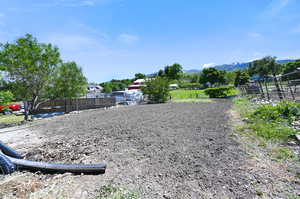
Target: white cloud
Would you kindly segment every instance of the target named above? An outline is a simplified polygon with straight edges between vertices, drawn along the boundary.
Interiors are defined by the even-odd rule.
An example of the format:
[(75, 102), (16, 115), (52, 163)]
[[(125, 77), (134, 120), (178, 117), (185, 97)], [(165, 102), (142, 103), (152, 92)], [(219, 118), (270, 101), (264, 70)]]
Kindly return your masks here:
[(259, 33), (255, 32), (251, 32), (247, 34), (249, 35), (248, 36), (255, 39), (262, 39), (263, 37), (263, 35)]
[(283, 9), (284, 10), (292, 1), (293, 0), (272, 0), (270, 4), (269, 4), (265, 10), (262, 15), (264, 17), (271, 18), (275, 17), (281, 13)]
[(205, 64), (201, 67), (204, 68), (208, 68), (213, 67), (217, 65), (216, 63), (209, 63)]
[(118, 36), (118, 40), (123, 43), (128, 44), (132, 44), (137, 42), (141, 39), (137, 36), (133, 35), (124, 33), (125, 34), (121, 34)]

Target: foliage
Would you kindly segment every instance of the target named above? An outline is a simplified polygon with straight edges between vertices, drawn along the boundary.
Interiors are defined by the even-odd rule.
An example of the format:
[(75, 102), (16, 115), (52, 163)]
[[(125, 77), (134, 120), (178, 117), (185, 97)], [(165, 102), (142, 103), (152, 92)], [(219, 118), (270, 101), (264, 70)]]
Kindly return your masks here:
[(40, 99), (45, 97), (47, 92), (46, 87), (50, 84), (50, 80), (53, 73), (58, 63), (60, 63), (60, 54), (57, 48), (49, 44), (39, 43), (36, 38), (29, 34), (16, 40), (16, 42), (11, 44), (8, 43), (0, 45), (0, 67), (8, 72), (9, 77), (12, 82), (13, 80), (15, 87), (12, 89), (17, 93), (24, 99), (28, 99), (32, 100), (34, 108)]
[(170, 66), (166, 66), (164, 70), (164, 73), (165, 77), (166, 77), (170, 80), (178, 80), (180, 77), (181, 72), (182, 74), (182, 66), (179, 64), (176, 63)]
[(241, 112), (242, 116), (248, 118), (247, 124), (243, 129), (250, 129), (252, 133), (256, 134), (256, 135), (265, 139), (266, 140), (270, 140), (287, 141), (291, 136), (295, 135), (296, 131), (289, 126), (294, 121), (299, 118), (300, 114), (300, 105), (293, 102), (287, 102), (283, 101), (276, 105), (256, 105), (252, 103), (248, 100), (244, 98), (234, 100), (236, 108)]
[(140, 79), (145, 79), (146, 77), (146, 75), (141, 73), (136, 73), (135, 76), (135, 80)]
[(280, 99), (284, 99), (283, 98), (281, 91), (276, 75), (280, 73), (282, 69), (281, 65), (277, 63), (276, 62), (276, 57), (275, 57), (268, 56), (261, 59), (257, 60), (254, 61), (252, 65), (249, 69), (249, 74), (256, 74), (258, 75), (266, 81), (268, 79), (268, 75), (272, 75), (277, 91), (278, 95)]
[(113, 91), (117, 91), (124, 90), (130, 86), (128, 85), (131, 85), (134, 80), (135, 79), (131, 79), (115, 80), (114, 79), (109, 82), (105, 82), (100, 84), (103, 88), (104, 89), (103, 91), (107, 93), (109, 93)]
[[(283, 65), (283, 70), (282, 74), (285, 74), (293, 72), (297, 70), (297, 68), (300, 68), (300, 59), (299, 59), (294, 62), (289, 62)], [(289, 75), (283, 79), (286, 79), (284, 80), (291, 79), (289, 80), (298, 79), (300, 78), (300, 73), (296, 73), (294, 74)]]
[(180, 88), (189, 89), (193, 90), (194, 89), (199, 89), (204, 88), (202, 87), (204, 86), (199, 83), (184, 82), (180, 82), (179, 85)]
[(169, 97), (169, 81), (167, 78), (161, 77), (157, 77), (154, 79), (146, 81), (146, 85), (142, 90), (144, 94), (148, 95), (149, 100), (153, 103), (164, 103), (168, 101)]
[(237, 73), (236, 75), (236, 72), (226, 72), (225, 75), (225, 80), (227, 84), (229, 84), (233, 85), (235, 81)]
[(170, 93), (172, 100), (187, 99), (194, 99), (203, 98), (207, 98), (207, 96), (204, 92), (204, 90), (189, 90), (177, 89), (179, 90), (174, 90), (170, 91)]
[(223, 87), (212, 88), (208, 88), (204, 90), (205, 94), (209, 96), (211, 98), (223, 98), (236, 95), (238, 94), (238, 92), (235, 87), (231, 86), (221, 86)]
[(161, 77), (165, 76), (164, 75), (164, 70), (160, 69), (162, 70), (159, 70), (157, 75)]
[(239, 70), (235, 72), (236, 74), (234, 81), (234, 85), (237, 86), (239, 86), (244, 85), (250, 81), (250, 77), (248, 73), (245, 71), (243, 71)]
[(290, 124), (294, 121), (300, 117), (300, 104), (295, 103), (293, 102), (283, 101), (278, 104), (274, 106), (269, 104), (267, 105), (262, 105), (256, 109), (256, 111), (252, 114), (249, 116), (253, 119), (257, 119), (267, 121), (276, 122), (285, 121), (289, 123), (287, 124)]
[(218, 70), (212, 67), (211, 68), (207, 68), (203, 69), (203, 70), (200, 77), (200, 83), (205, 84), (203, 85), (207, 85), (209, 84), (213, 86), (217, 85), (221, 85), (226, 83), (225, 76), (226, 72), (224, 71)]
[(74, 62), (69, 62), (61, 64), (57, 69), (56, 69), (52, 78), (53, 82), (52, 86), (48, 89), (51, 90), (50, 94), (49, 94), (51, 98), (61, 98), (59, 97), (68, 98), (73, 98), (77, 97), (86, 93), (86, 89), (88, 84), (86, 79), (82, 72), (82, 69)]
[(252, 65), (249, 69), (251, 74), (258, 74), (262, 77), (266, 77), (270, 74), (275, 75), (280, 73), (282, 68), (280, 64), (276, 63), (276, 57), (275, 57), (268, 56), (261, 59), (257, 60), (254, 61)]
[(295, 135), (296, 131), (289, 127), (280, 123), (272, 122), (268, 122), (261, 120), (257, 120), (254, 122), (252, 122), (247, 125), (247, 128), (252, 130), (256, 135), (263, 138), (267, 140), (278, 140), (287, 141), (291, 136)]
[(10, 91), (0, 91), (0, 105), (5, 105), (9, 103), (13, 100), (14, 96), (13, 95)]
[(200, 79), (200, 73), (182, 73), (180, 79), (183, 80), (185, 81), (183, 82), (198, 83), (199, 83)]

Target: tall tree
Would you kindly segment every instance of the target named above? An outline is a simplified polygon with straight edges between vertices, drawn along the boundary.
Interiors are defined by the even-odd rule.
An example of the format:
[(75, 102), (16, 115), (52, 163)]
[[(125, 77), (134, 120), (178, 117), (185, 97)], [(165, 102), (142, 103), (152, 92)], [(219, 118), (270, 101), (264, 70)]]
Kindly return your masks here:
[[(286, 74), (293, 72), (299, 69), (300, 67), (300, 59), (297, 60), (293, 62), (289, 62), (283, 65), (283, 71), (282, 73), (283, 75)], [(298, 72), (293, 74), (285, 76), (284, 79), (287, 80), (300, 79), (300, 72)]]
[(69, 99), (77, 97), (86, 93), (88, 84), (86, 77), (84, 76), (81, 68), (74, 62), (66, 62), (68, 63), (63, 63), (56, 69), (54, 74), (52, 78), (53, 84), (50, 86), (49, 91), (51, 91), (49, 97), (54, 98), (69, 98)]
[(245, 71), (239, 70), (235, 72), (236, 74), (234, 81), (234, 85), (237, 86), (239, 86), (244, 85), (250, 81), (250, 77), (248, 73)]
[(166, 66), (164, 72), (165, 75), (168, 79), (173, 80), (178, 80), (180, 77), (181, 72), (182, 74), (182, 66), (179, 64), (176, 63), (171, 66)]
[(148, 95), (149, 100), (153, 103), (166, 103), (169, 98), (169, 90), (170, 92), (169, 85), (169, 79), (168, 79), (164, 77), (159, 77), (159, 76), (154, 79), (153, 79), (146, 81), (146, 85), (142, 90), (144, 94)]
[(203, 69), (203, 70), (200, 77), (200, 83), (204, 84), (205, 85), (209, 84), (213, 86), (216, 85), (221, 85), (226, 83), (225, 76), (226, 72), (224, 71), (218, 70), (212, 67), (211, 68), (207, 68)]
[(142, 73), (136, 73), (135, 76), (136, 81), (138, 79), (145, 79), (146, 77), (146, 75)]
[(0, 44), (0, 67), (8, 72), (8, 74), (10, 81), (13, 81), (15, 86), (13, 90), (16, 93), (23, 99), (32, 101), (32, 105), (31, 109), (37, 108), (39, 101), (44, 98), (47, 92), (46, 89), (47, 85), (49, 85), (51, 77), (57, 65), (61, 62), (60, 58), (60, 54), (58, 49), (50, 44), (39, 43), (36, 38), (29, 34), (24, 35), (26, 36), (18, 39), (13, 43)]
[(267, 84), (268, 76), (271, 75), (272, 75), (275, 85), (278, 95), (280, 99), (283, 99), (283, 96), (278, 82), (277, 75), (280, 73), (281, 69), (281, 65), (276, 62), (276, 57), (275, 57), (268, 56), (261, 59), (253, 61), (253, 65), (250, 69), (250, 70), (252, 73), (260, 75), (265, 81), (265, 85), (267, 93), (269, 96), (268, 91)]

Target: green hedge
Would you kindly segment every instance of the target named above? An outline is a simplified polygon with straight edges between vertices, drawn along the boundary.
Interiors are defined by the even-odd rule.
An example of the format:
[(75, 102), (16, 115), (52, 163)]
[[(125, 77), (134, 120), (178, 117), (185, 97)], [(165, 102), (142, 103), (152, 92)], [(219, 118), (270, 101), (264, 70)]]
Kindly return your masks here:
[(223, 98), (231, 96), (234, 96), (238, 94), (238, 93), (237, 89), (233, 86), (224, 86), (220, 87), (214, 88), (209, 88), (204, 90), (205, 94), (209, 96), (211, 98)]

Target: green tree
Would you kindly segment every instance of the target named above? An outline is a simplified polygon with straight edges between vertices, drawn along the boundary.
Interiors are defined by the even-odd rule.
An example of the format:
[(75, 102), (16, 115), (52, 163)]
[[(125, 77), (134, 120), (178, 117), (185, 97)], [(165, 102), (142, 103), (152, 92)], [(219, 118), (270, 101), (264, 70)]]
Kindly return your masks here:
[(239, 86), (244, 85), (250, 81), (250, 77), (248, 73), (245, 71), (239, 70), (235, 72), (236, 75), (234, 80), (234, 84), (236, 87)]
[[(283, 71), (282, 73), (283, 75), (286, 74), (296, 71), (299, 67), (300, 69), (300, 59), (299, 59), (294, 62), (289, 62), (283, 65)], [(295, 74), (288, 75), (283, 79), (288, 80), (299, 79), (300, 78), (300, 74), (299, 72), (297, 73), (293, 73)]]
[(84, 76), (81, 68), (74, 62), (66, 62), (68, 63), (63, 63), (59, 66), (56, 69), (52, 78), (53, 83), (52, 88), (48, 89), (51, 90), (50, 95), (49, 97), (54, 98), (69, 98), (69, 99), (77, 97), (81, 95), (86, 94), (88, 85), (86, 77)]
[(141, 73), (136, 73), (135, 76), (135, 80), (140, 79), (145, 79), (146, 77), (146, 75)]
[(232, 84), (230, 85), (234, 84), (236, 77), (236, 72), (226, 72), (225, 75), (226, 84)]
[(112, 92), (112, 88), (110, 83), (105, 83), (103, 86), (103, 92), (107, 93), (111, 93)]
[(158, 76), (163, 77), (164, 75), (164, 69), (163, 71), (162, 69), (158, 71)]
[(161, 77), (155, 77), (157, 78), (147, 81), (146, 80), (146, 85), (142, 90), (144, 94), (148, 95), (149, 100), (153, 103), (164, 103), (168, 101), (169, 97), (169, 81), (167, 78)]
[(181, 72), (182, 74), (182, 66), (179, 64), (176, 63), (171, 66), (166, 66), (164, 70), (164, 73), (167, 78), (171, 80), (178, 80), (180, 77)]
[(203, 70), (200, 77), (200, 83), (205, 84), (203, 85), (211, 84), (212, 86), (225, 84), (226, 83), (225, 76), (226, 72), (224, 71), (218, 70), (212, 67), (211, 68), (207, 68), (203, 69)]
[(58, 49), (50, 44), (39, 43), (36, 38), (29, 34), (25, 35), (25, 36), (18, 39), (13, 43), (0, 44), (0, 68), (1, 68), (8, 72), (8, 76), (10, 80), (14, 82), (14, 86), (13, 91), (19, 95), (23, 100), (27, 99), (32, 101), (32, 105), (31, 109), (34, 109), (38, 107), (38, 102), (46, 96), (47, 96), (47, 91), (46, 89), (50, 82), (51, 77), (57, 66), (61, 62), (60, 58), (60, 54)]
[(252, 66), (250, 68), (251, 73), (260, 75), (260, 77), (264, 79), (265, 83), (266, 90), (269, 98), (268, 90), (267, 85), (268, 76), (271, 75), (272, 75), (277, 91), (278, 95), (280, 99), (284, 99), (283, 98), (280, 87), (278, 81), (277, 77), (276, 75), (280, 73), (282, 68), (280, 64), (276, 63), (276, 57), (275, 57), (268, 56), (261, 59), (257, 60), (254, 61)]
[(0, 105), (5, 105), (9, 103), (13, 100), (14, 96), (13, 95), (10, 91), (0, 91)]

